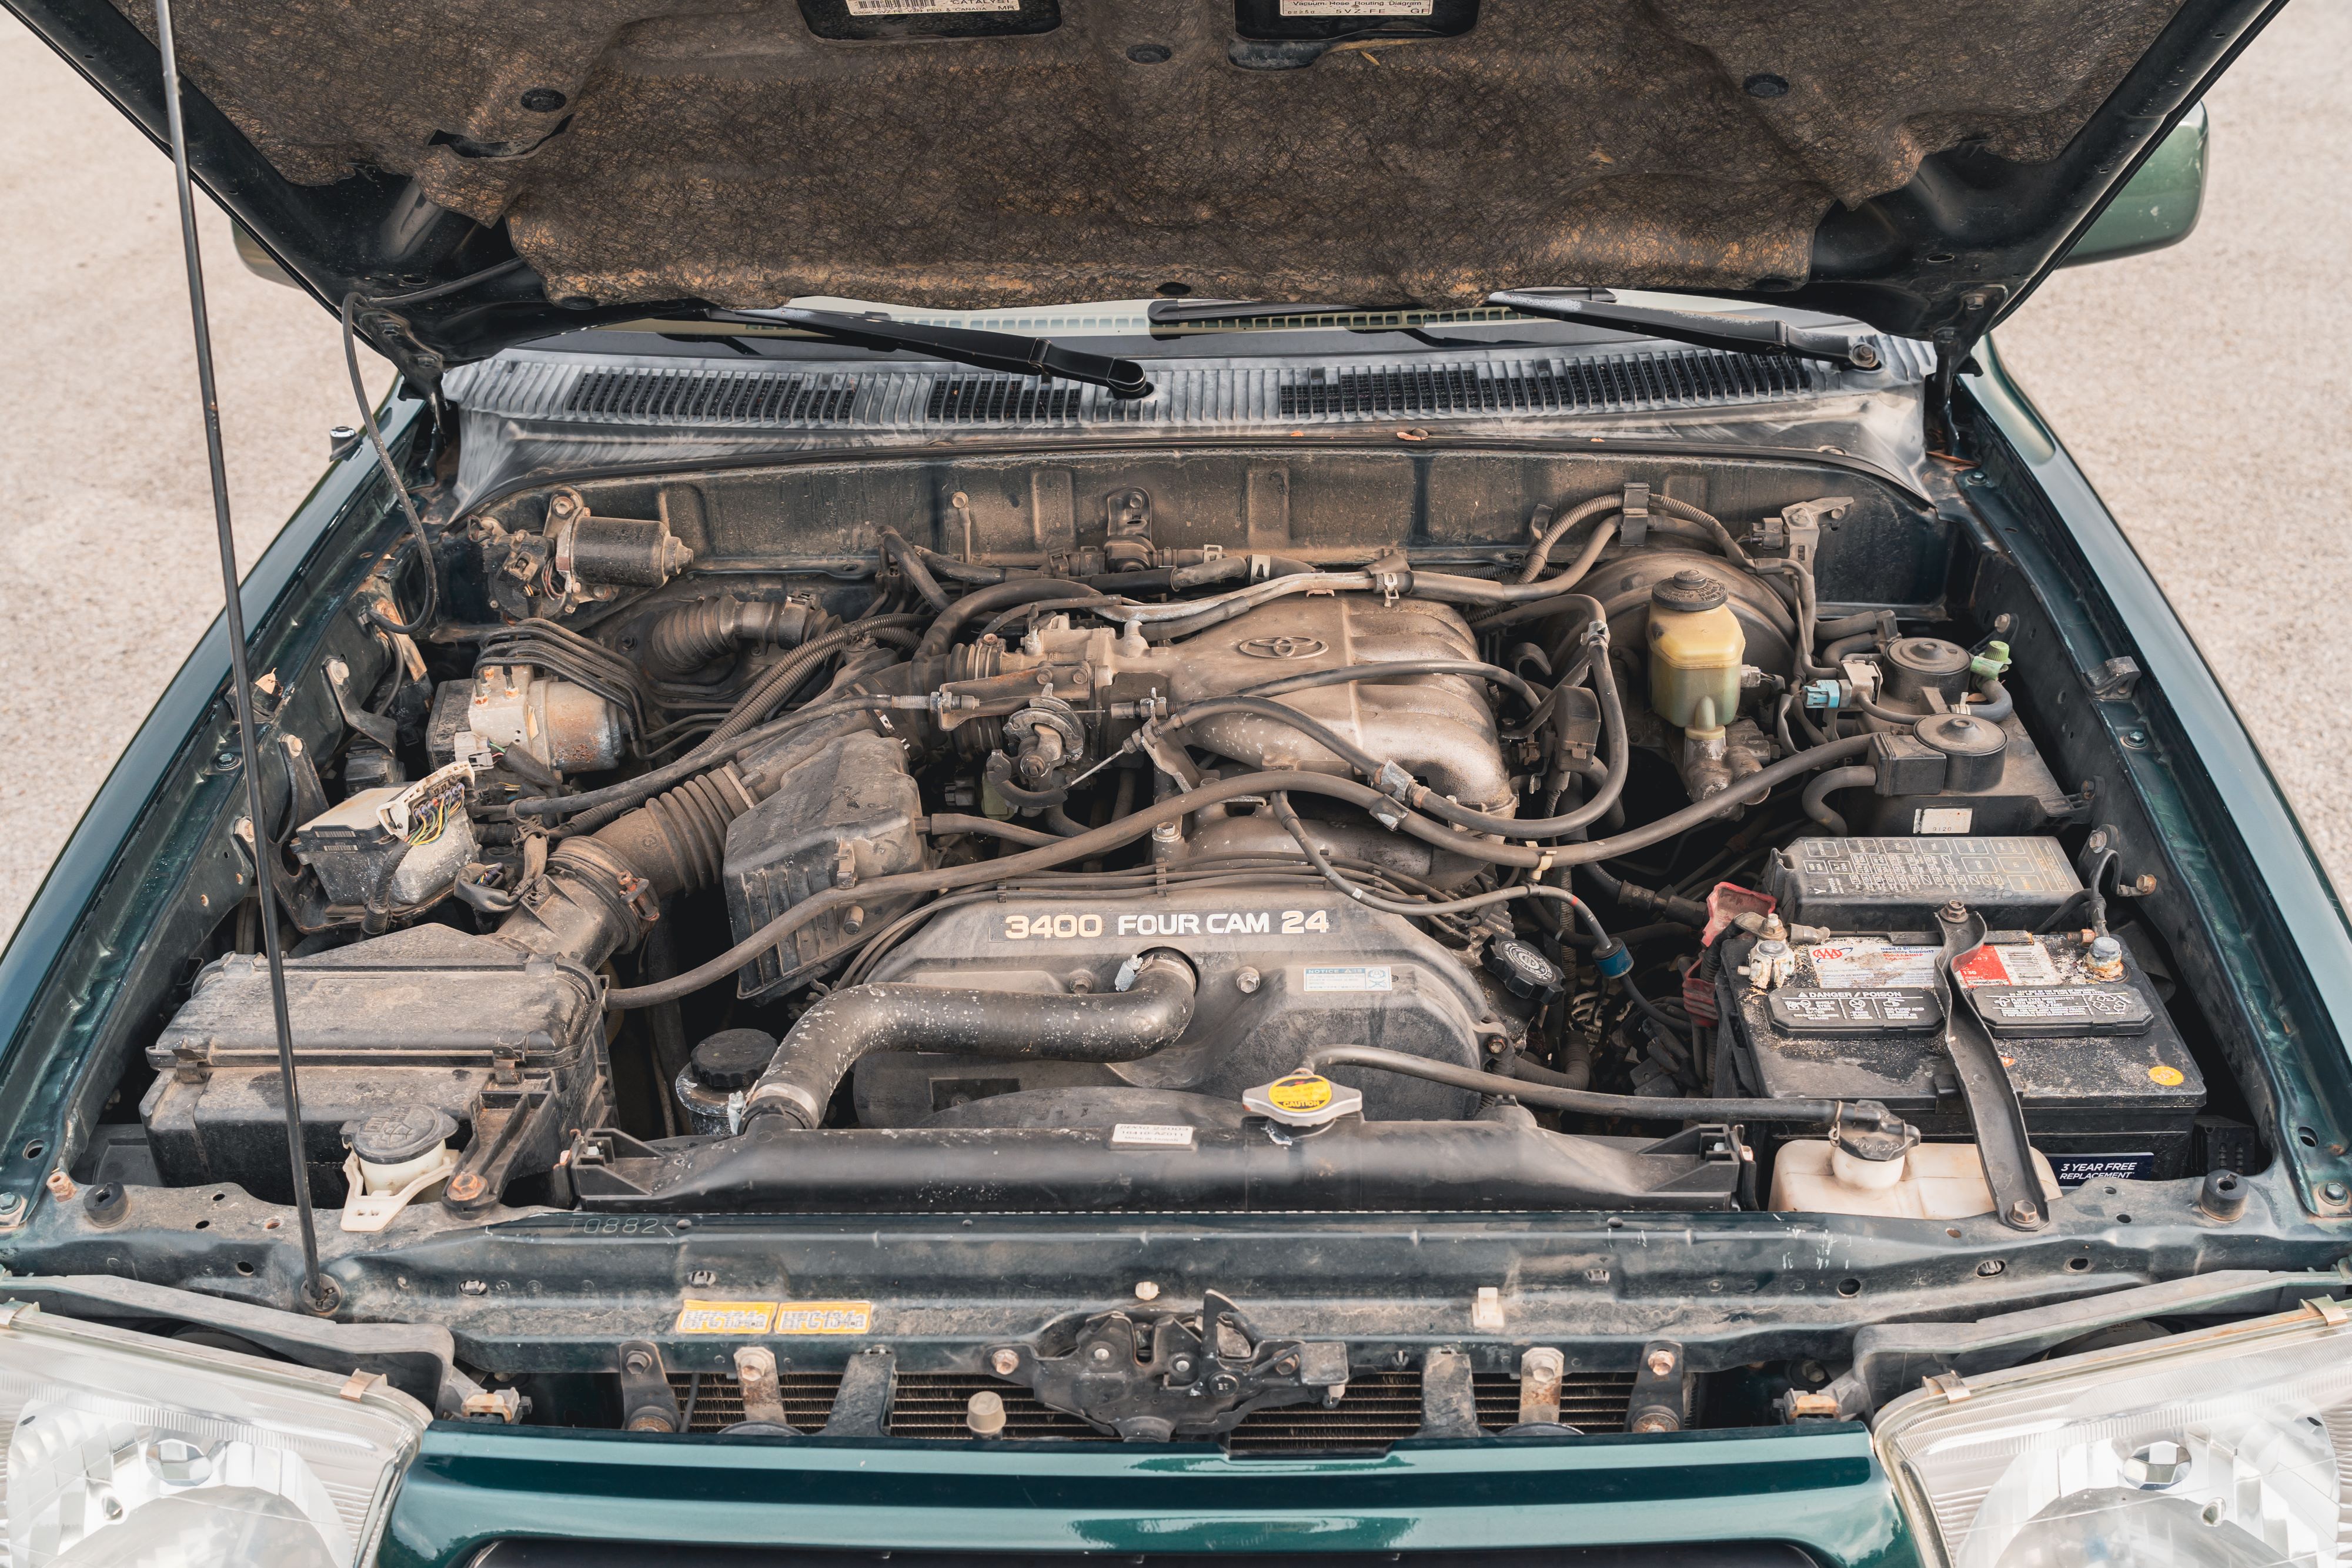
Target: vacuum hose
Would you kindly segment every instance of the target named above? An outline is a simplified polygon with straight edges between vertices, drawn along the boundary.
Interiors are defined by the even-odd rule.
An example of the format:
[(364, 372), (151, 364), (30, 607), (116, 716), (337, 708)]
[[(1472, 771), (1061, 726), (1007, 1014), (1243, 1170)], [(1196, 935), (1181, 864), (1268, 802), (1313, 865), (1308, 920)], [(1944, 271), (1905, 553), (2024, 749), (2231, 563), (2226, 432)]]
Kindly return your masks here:
[(1189, 964), (1172, 952), (1156, 950), (1142, 956), (1127, 989), (1109, 993), (1065, 995), (898, 984), (856, 985), (830, 994), (803, 1014), (780, 1045), (769, 1067), (746, 1097), (745, 1119), (778, 1114), (808, 1130), (820, 1126), (835, 1091), (858, 1061), (871, 1052), (911, 1049), (950, 1050), (993, 1057), (1102, 1062), (1128, 1061), (1146, 1056), (1181, 1038), (1193, 1015), (1197, 979)]

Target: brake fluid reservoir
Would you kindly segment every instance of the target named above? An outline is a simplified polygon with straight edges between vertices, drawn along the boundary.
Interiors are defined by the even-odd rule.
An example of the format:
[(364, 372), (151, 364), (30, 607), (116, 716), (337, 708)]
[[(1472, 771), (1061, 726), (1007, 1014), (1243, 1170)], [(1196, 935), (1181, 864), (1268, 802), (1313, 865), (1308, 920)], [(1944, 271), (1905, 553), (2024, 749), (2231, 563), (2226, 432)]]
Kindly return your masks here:
[(1685, 569), (1660, 581), (1653, 590), (1648, 623), (1649, 683), (1652, 709), (1669, 725), (1678, 728), (1717, 729), (1729, 723), (1738, 710), (1745, 638), (1722, 583), (1697, 570)]

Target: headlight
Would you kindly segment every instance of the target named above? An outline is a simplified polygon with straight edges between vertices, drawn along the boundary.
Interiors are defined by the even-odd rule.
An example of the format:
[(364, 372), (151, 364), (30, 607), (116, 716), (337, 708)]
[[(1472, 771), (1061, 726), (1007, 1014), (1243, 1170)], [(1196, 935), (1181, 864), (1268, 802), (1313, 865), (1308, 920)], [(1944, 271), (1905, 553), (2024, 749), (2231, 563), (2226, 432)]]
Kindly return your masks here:
[(381, 1384), (361, 1387), (337, 1375), (58, 1317), (14, 1302), (0, 1304), (0, 1429), (9, 1436), (4, 1490), (7, 1568), (210, 1568), (223, 1564), (267, 1563), (292, 1568), (350, 1568), (372, 1561), (396, 1482), (431, 1415), (414, 1400)]
[(1952, 1568), (2078, 1568), (2111, 1564), (2147, 1568), (2352, 1568), (2352, 1321), (2336, 1302), (2313, 1302), (2298, 1312), (1965, 1379), (1958, 1396), (1931, 1388), (1890, 1404), (1877, 1425), (1875, 1441), (1919, 1531)]

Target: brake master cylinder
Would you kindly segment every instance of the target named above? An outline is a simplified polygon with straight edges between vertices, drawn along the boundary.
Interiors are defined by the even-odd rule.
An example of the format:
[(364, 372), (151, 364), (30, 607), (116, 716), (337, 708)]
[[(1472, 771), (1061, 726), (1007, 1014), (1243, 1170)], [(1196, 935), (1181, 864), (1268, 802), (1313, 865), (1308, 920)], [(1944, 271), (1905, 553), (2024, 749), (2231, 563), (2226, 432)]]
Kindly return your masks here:
[(1699, 570), (1685, 569), (1658, 582), (1653, 590), (1648, 622), (1649, 685), (1652, 708), (1668, 724), (1685, 731), (1683, 770), (1685, 779), (1728, 780), (1722, 763), (1727, 747), (1726, 730), (1737, 715), (1745, 649), (1744, 635), (1722, 583)]

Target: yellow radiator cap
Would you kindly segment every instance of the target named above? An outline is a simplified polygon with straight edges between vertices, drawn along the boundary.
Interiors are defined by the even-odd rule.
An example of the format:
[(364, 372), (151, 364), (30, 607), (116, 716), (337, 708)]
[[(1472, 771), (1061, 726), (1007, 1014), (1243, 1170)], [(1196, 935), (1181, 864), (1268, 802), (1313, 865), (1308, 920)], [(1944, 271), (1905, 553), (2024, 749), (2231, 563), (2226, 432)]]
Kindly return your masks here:
[(1361, 1113), (1362, 1097), (1360, 1091), (1336, 1083), (1320, 1074), (1303, 1068), (1266, 1084), (1249, 1089), (1242, 1095), (1245, 1110), (1290, 1126), (1319, 1126), (1346, 1115)]

